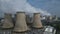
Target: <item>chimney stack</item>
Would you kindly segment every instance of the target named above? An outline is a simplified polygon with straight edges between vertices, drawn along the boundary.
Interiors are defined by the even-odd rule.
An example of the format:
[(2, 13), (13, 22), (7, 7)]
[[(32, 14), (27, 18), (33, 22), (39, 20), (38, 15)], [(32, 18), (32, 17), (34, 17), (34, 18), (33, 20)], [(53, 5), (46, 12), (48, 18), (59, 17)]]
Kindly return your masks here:
[(16, 17), (16, 21), (15, 26), (13, 31), (16, 32), (24, 32), (28, 30), (28, 27), (26, 23), (26, 19), (25, 12), (17, 12)]
[(4, 21), (2, 27), (3, 28), (12, 28), (14, 26), (13, 23), (12, 18), (12, 14), (6, 13), (4, 15)]
[(43, 27), (40, 17), (40, 13), (34, 13), (33, 20), (33, 27), (36, 28), (42, 28)]

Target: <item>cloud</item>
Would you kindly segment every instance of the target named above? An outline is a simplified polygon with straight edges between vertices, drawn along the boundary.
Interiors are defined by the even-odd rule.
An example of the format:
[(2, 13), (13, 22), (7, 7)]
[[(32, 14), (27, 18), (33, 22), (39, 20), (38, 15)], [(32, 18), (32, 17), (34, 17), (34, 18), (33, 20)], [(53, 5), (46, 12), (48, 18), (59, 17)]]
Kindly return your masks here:
[(39, 8), (36, 8), (32, 6), (28, 3), (26, 3), (26, 6), (25, 11), (32, 13), (42, 13), (40, 14), (50, 16), (51, 14), (46, 11)]
[(36, 8), (30, 5), (27, 1), (28, 0), (0, 0), (1, 4), (0, 3), (1, 7), (0, 5), (1, 8), (0, 9), (5, 13), (16, 13), (18, 11), (23, 11), (31, 13), (34, 13), (39, 12), (44, 15), (52, 15), (46, 11), (39, 8)]

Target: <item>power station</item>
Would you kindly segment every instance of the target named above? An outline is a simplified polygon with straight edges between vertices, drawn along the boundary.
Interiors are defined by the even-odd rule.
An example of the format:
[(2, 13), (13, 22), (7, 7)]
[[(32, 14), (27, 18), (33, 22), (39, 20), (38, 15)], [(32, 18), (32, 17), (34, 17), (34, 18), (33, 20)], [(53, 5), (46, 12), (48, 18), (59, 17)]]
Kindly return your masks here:
[[(5, 34), (7, 33), (8, 34), (8, 32), (11, 34), (46, 34), (47, 32), (53, 34), (54, 33), (55, 34), (56, 33), (56, 29), (52, 26), (56, 26), (55, 25), (51, 26), (53, 25), (50, 25), (52, 21), (53, 22), (58, 21), (58, 18), (56, 16), (55, 18), (51, 16), (47, 17), (43, 18), (45, 19), (41, 18), (41, 17), (40, 13), (33, 13), (33, 16), (31, 18), (30, 15), (26, 15), (26, 12), (20, 11), (16, 12), (16, 13), (13, 18), (11, 13), (6, 13), (5, 12), (4, 17), (1, 21), (2, 25), (1, 26), (1, 30), (5, 32), (2, 33)], [(47, 26), (48, 25), (43, 25), (46, 23), (49, 25)], [(43, 21), (43, 22), (42, 23), (42, 21)], [(44, 24), (43, 23), (44, 21)], [(47, 22), (48, 22), (49, 23), (47, 23)], [(50, 32), (50, 30), (51, 30), (51, 31)], [(53, 32), (53, 30), (54, 30), (54, 31)], [(6, 33), (6, 31), (7, 31), (7, 32)]]

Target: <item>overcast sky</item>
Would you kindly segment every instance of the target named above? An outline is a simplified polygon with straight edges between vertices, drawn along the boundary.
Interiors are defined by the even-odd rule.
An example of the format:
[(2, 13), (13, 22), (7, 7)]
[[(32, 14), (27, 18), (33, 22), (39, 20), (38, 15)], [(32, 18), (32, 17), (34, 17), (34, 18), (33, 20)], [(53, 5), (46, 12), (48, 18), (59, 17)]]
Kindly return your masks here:
[[(27, 11), (33, 11), (34, 12), (34, 11), (41, 11), (41, 13), (44, 13), (44, 14), (52, 14), (52, 15), (55, 15), (60, 17), (59, 13), (60, 14), (60, 0), (5, 0), (5, 1), (7, 1), (7, 3), (5, 2), (5, 3), (3, 3), (3, 5), (1, 4), (1, 0), (0, 0), (0, 16), (2, 16), (3, 15), (4, 11), (10, 11), (11, 12), (12, 11), (12, 8), (11, 8), (13, 6), (14, 9), (13, 10), (22, 10), (22, 9)], [(28, 3), (25, 5), (25, 3)], [(10, 4), (13, 4), (13, 5), (10, 5)], [(2, 0), (3, 2), (4, 0)], [(13, 11), (12, 13), (14, 13)], [(24, 1), (27, 1), (27, 2)], [(4, 9), (4, 10), (1, 10)], [(36, 10), (39, 9), (39, 10)], [(6, 8), (6, 7), (8, 7)], [(38, 8), (36, 9), (36, 8)], [(4, 7), (3, 6), (4, 6)], [(23, 8), (22, 8), (23, 7)], [(25, 7), (25, 8), (24, 7)], [(26, 7), (27, 7), (27, 8)], [(45, 12), (46, 11), (46, 12)]]

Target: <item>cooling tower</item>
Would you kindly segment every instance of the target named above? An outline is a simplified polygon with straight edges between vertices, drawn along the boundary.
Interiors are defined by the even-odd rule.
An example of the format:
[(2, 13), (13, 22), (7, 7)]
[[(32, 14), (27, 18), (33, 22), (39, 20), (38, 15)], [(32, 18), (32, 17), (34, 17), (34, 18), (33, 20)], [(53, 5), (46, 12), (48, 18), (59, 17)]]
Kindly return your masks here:
[(2, 27), (3, 28), (12, 28), (14, 26), (13, 23), (12, 18), (12, 14), (6, 13), (4, 15), (4, 21)]
[(40, 17), (40, 13), (34, 13), (33, 20), (33, 27), (36, 28), (42, 28), (43, 27)]
[(52, 20), (54, 18), (51, 16), (50, 15), (49, 20)]
[(13, 31), (16, 32), (24, 32), (28, 30), (28, 27), (26, 23), (26, 19), (25, 12), (17, 12), (16, 17), (16, 21), (15, 26)]

